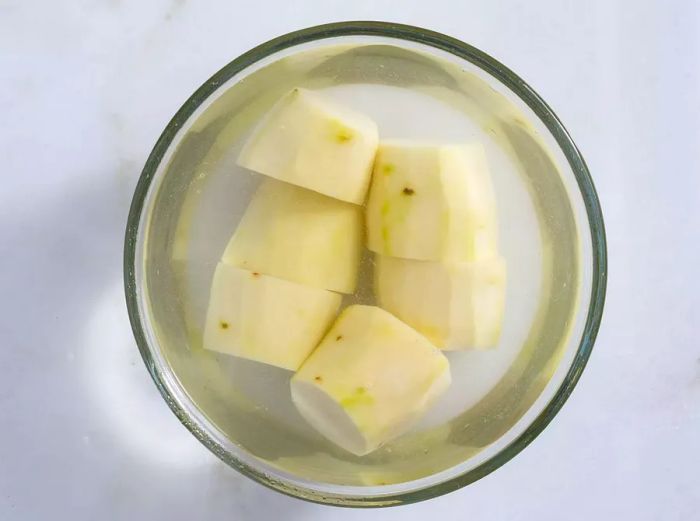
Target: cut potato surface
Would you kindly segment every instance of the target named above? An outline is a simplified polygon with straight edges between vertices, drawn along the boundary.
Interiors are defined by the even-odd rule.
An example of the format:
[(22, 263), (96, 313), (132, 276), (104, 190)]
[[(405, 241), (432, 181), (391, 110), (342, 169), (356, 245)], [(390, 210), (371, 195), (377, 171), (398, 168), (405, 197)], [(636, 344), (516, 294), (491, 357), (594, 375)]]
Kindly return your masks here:
[(377, 125), (368, 117), (325, 99), (317, 93), (298, 88), (289, 93), (278, 102), (254, 132), (239, 156), (238, 163), (245, 168), (339, 199), (356, 204), (362, 204), (366, 196), (378, 140)]
[(222, 261), (228, 264), (318, 288), (350, 293), (355, 290), (363, 239), (363, 219), (361, 207), (340, 201), (279, 181), (268, 179), (259, 187), (223, 254)]
[(304, 418), (317, 430), (331, 441), (353, 454), (365, 455), (384, 443), (406, 432), (439, 395), (448, 387), (451, 381), (448, 361), (443, 354), (421, 335), (386, 311), (374, 306), (354, 305), (344, 310), (320, 344), (292, 379), (291, 386), (293, 401)]
[(292, 370), (296, 370), (316, 346), (332, 321), (341, 303), (341, 296), (331, 291), (309, 287), (277, 278), (219, 263), (213, 279), (204, 333), (204, 348)]
[(484, 149), (480, 144), (462, 145), (429, 145), (398, 141), (379, 143), (366, 214), (369, 249), (382, 255), (412, 259), (437, 261), (441, 260), (470, 261), (491, 257), (497, 249), (497, 219), (495, 201)]
[(497, 344), (503, 320), (506, 282), (506, 262), (498, 256), (474, 262), (458, 263), (442, 263), (411, 260), (377, 256), (375, 272), (375, 291), (379, 304), (425, 336), (438, 347), (449, 350), (492, 347)]

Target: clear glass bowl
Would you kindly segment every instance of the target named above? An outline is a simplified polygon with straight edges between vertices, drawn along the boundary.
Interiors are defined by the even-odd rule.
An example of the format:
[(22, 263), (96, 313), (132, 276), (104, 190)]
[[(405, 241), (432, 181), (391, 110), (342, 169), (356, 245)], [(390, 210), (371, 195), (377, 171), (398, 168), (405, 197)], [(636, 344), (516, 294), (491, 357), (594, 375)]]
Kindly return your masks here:
[[(344, 506), (389, 506), (431, 498), (465, 486), (504, 464), (540, 433), (566, 401), (587, 362), (600, 322), (606, 285), (606, 254), (603, 222), (597, 196), (583, 158), (557, 117), (530, 87), (506, 67), (479, 50), (447, 36), (411, 26), (376, 22), (345, 22), (314, 27), (279, 37), (251, 50), (225, 66), (191, 96), (168, 124), (148, 159), (135, 192), (127, 226), (125, 250), (125, 288), (132, 327), (144, 361), (162, 395), (177, 417), (206, 447), (235, 469), (271, 488), (307, 500)], [(211, 273), (260, 176), (236, 171), (235, 155), (254, 123), (283, 93), (296, 86), (321, 89), (369, 111), (397, 137), (418, 137), (423, 133), (437, 139), (478, 139), (487, 144), (498, 198), (502, 249), (509, 266), (508, 302), (501, 345), (492, 352), (451, 355), (454, 383), (449, 400), (419, 428), (363, 458), (350, 456), (313, 433), (298, 416), (289, 399), (287, 372), (201, 350), (201, 327)], [(364, 282), (356, 299), (371, 302), (371, 291)], [(369, 256), (364, 271), (372, 271)]]

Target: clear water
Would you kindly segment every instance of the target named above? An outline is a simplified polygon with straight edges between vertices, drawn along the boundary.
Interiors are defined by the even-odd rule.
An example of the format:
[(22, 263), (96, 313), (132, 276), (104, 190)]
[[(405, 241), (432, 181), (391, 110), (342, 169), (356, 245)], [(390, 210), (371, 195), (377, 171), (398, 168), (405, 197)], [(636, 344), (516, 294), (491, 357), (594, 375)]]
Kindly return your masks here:
[[(541, 375), (550, 373), (574, 306), (576, 265), (574, 240), (568, 251), (552, 249), (554, 231), (576, 237), (575, 222), (567, 206), (553, 207), (555, 192), (565, 188), (537, 180), (537, 175), (552, 175), (553, 164), (546, 162), (521, 114), (482, 81), (456, 67), (415, 52), (377, 45), (373, 46), (314, 49), (274, 62), (226, 90), (189, 128), (169, 162), (155, 202), (149, 232), (147, 269), (150, 301), (164, 355), (184, 389), (208, 419), (244, 450), (293, 474), (319, 481), (341, 484), (394, 483), (414, 479), (454, 465), (483, 449), (517, 419), (545, 383)], [(329, 97), (371, 116), (378, 123), (381, 138), (402, 138), (438, 142), (482, 142), (486, 148), (498, 202), (500, 248), (509, 266), (505, 320), (500, 343), (493, 351), (450, 352), (453, 386), (410, 433), (363, 458), (352, 456), (326, 442), (306, 424), (294, 408), (289, 395), (289, 371), (201, 350), (201, 332), (214, 268), (261, 177), (236, 166), (235, 159), (255, 123), (278, 97), (297, 85), (322, 91)], [(372, 256), (368, 251), (362, 264), (358, 291), (344, 303), (375, 303), (371, 285)], [(552, 298), (553, 290), (561, 301), (561, 316), (551, 316), (543, 302)]]

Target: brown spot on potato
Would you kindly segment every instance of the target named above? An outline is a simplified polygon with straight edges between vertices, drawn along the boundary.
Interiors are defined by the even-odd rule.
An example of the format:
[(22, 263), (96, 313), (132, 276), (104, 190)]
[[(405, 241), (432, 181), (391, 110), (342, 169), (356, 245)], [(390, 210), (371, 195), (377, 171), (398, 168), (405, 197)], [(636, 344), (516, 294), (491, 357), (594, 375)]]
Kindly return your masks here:
[(317, 376), (315, 376), (314, 379), (316, 382), (321, 383), (323, 380), (321, 376), (319, 375)]
[(415, 194), (415, 190), (409, 187), (405, 187), (403, 190), (403, 194), (410, 196)]
[(225, 321), (220, 321), (220, 328), (224, 330), (225, 330), (229, 328), (229, 323)]
[(343, 336), (342, 335), (338, 335), (336, 338), (336, 341), (339, 341), (343, 339)]

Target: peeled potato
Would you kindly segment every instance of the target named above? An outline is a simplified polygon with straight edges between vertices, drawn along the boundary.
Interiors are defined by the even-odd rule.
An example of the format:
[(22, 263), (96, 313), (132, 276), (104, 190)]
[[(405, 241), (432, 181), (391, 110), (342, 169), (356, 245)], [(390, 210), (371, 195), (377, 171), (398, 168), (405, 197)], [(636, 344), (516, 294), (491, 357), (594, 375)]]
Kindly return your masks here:
[(292, 379), (291, 388), (293, 401), (304, 418), (326, 438), (353, 454), (364, 455), (407, 431), (438, 396), (444, 392), (451, 382), (448, 359), (422, 336), (389, 313), (375, 306), (353, 305), (344, 310), (318, 347), (306, 361)]
[(363, 239), (363, 222), (361, 209), (355, 205), (340, 201), (285, 183), (269, 179), (259, 187), (223, 254), (222, 261), (237, 267), (259, 272), (317, 288), (333, 290), (351, 294), (355, 289)]
[(474, 348), (481, 349), (494, 346), (498, 341), (503, 320), (506, 282), (506, 262), (498, 256), (474, 262), (458, 263), (442, 263), (410, 260), (378, 256), (375, 271), (375, 291), (380, 306), (392, 313), (425, 336), (435, 345), (447, 350), (453, 350)]
[(296, 370), (316, 346), (337, 313), (342, 297), (336, 293), (299, 284), (219, 263), (213, 279), (204, 333), (204, 348), (292, 370)]
[(481, 145), (429, 145), (406, 142), (382, 142), (378, 149), (366, 212), (369, 249), (382, 255), (420, 260), (432, 260), (472, 261), (492, 256), (497, 248), (497, 221), (495, 201), (484, 150)]
[(245, 168), (354, 204), (362, 204), (366, 196), (378, 140), (377, 126), (369, 117), (338, 105), (311, 91), (297, 88), (281, 99), (254, 132), (239, 156), (238, 163)]

